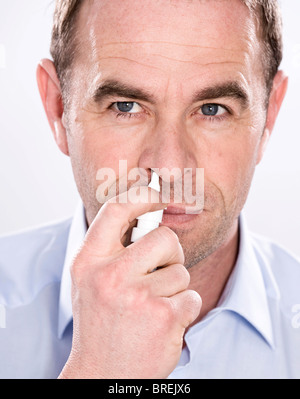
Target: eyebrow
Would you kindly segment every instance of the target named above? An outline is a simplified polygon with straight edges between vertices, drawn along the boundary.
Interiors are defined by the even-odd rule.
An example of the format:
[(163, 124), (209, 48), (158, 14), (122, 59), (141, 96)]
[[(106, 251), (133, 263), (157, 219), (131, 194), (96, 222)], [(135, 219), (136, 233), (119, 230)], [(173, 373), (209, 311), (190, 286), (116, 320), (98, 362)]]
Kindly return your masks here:
[[(144, 101), (151, 103), (155, 103), (154, 96), (148, 92), (115, 80), (106, 80), (96, 89), (93, 95), (93, 100), (97, 103), (101, 103), (106, 97), (121, 97)], [(216, 99), (224, 97), (237, 99), (241, 102), (243, 107), (246, 108), (249, 104), (249, 98), (246, 91), (239, 82), (234, 81), (231, 81), (202, 89), (194, 94), (193, 98), (193, 102), (198, 102), (210, 99)]]
[(233, 98), (239, 100), (245, 109), (249, 104), (249, 97), (246, 91), (239, 82), (233, 81), (229, 81), (231, 82), (227, 82), (213, 86), (208, 87), (201, 90), (194, 95), (193, 101), (195, 102), (202, 101), (210, 99), (216, 99), (224, 97)]
[(107, 80), (98, 87), (93, 95), (93, 99), (96, 103), (100, 103), (102, 101), (107, 97), (121, 97), (133, 99), (140, 100), (152, 103), (154, 103), (154, 97), (149, 93), (145, 91), (114, 80)]

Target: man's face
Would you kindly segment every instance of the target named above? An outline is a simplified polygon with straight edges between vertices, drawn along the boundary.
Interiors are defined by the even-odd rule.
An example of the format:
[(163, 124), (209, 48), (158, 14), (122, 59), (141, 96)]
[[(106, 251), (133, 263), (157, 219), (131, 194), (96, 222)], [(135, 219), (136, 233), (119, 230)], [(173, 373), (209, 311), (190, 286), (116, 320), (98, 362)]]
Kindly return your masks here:
[(176, 222), (174, 217), (165, 217), (165, 223), (177, 233), (185, 253), (187, 266), (194, 264), (208, 255), (227, 239), (245, 202), (256, 165), (260, 158), (262, 138), (266, 116), (265, 101), (265, 87), (259, 42), (257, 38), (254, 19), (240, 0), (217, 1), (111, 0), (95, 2), (85, 2), (80, 13), (78, 26), (80, 49), (73, 67), (73, 75), (69, 92), (70, 104), (66, 114), (69, 151), (77, 185), (85, 206), (88, 223), (92, 221), (101, 206), (95, 195), (100, 182), (95, 179), (100, 168), (113, 168), (118, 178), (119, 160), (126, 160), (128, 170), (138, 167), (149, 171), (153, 168), (179, 168), (183, 172), (185, 168), (204, 168), (205, 199), (203, 212), (181, 222)]

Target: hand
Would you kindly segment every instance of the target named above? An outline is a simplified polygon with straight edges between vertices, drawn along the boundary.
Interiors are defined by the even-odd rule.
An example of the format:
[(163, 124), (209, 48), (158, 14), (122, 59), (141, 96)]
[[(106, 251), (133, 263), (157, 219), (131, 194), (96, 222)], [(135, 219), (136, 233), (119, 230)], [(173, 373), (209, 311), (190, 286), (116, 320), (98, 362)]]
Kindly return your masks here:
[[(201, 299), (195, 291), (187, 290), (190, 279), (189, 274), (184, 265), (183, 251), (176, 234), (169, 228), (162, 226), (154, 230), (141, 239), (125, 248), (121, 241), (130, 224), (138, 216), (147, 212), (164, 208), (166, 204), (146, 202), (150, 188), (140, 187), (140, 203), (115, 203), (111, 200), (103, 205), (89, 229), (81, 249), (75, 258), (71, 267), (72, 285), (73, 320), (74, 331), (71, 354), (59, 378), (165, 378), (173, 371), (180, 357), (185, 329), (196, 319), (200, 311)], [(150, 194), (160, 196), (155, 190)]]

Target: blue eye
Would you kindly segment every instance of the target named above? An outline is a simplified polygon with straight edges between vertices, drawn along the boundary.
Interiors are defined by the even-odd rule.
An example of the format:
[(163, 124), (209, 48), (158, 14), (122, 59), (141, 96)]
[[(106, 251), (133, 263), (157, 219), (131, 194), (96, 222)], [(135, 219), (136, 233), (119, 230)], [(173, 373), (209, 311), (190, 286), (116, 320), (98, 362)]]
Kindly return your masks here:
[(117, 102), (113, 104), (113, 108), (117, 111), (123, 113), (136, 113), (141, 112), (141, 108), (139, 104), (135, 102), (131, 102), (126, 101), (122, 102)]
[(121, 112), (130, 112), (132, 109), (134, 105), (134, 102), (117, 102), (116, 105), (117, 109)]
[(223, 114), (224, 110), (225, 112), (224, 108), (216, 104), (206, 104), (201, 107), (202, 114), (206, 116), (215, 116), (218, 114), (220, 114), (220, 108)]
[(208, 117), (221, 116), (229, 112), (230, 113), (227, 108), (218, 104), (209, 104), (209, 103), (201, 106), (200, 111), (201, 109), (201, 114)]

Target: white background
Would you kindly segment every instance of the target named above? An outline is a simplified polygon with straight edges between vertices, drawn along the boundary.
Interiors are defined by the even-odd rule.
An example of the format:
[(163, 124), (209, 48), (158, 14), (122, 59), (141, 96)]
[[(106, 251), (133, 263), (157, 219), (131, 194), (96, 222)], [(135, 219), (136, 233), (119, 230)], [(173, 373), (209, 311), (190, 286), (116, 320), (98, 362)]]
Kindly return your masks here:
[[(36, 67), (40, 59), (49, 56), (49, 48), (53, 8), (53, 2), (49, 0), (0, 0), (0, 234), (71, 216), (77, 204), (78, 196), (71, 169), (69, 158), (60, 153), (56, 146), (46, 119), (39, 96), (35, 76)], [(246, 216), (251, 230), (270, 237), (300, 256), (300, 211), (300, 130), (299, 126), (300, 110), (299, 92), (300, 86), (300, 0), (282, 0), (285, 54), (282, 67), (290, 77), (289, 90), (263, 161), (258, 167), (246, 206)]]

